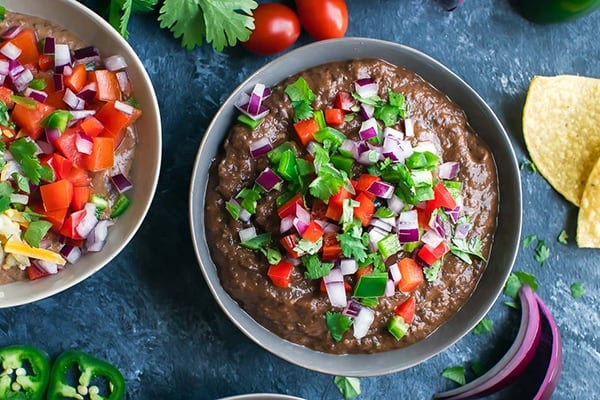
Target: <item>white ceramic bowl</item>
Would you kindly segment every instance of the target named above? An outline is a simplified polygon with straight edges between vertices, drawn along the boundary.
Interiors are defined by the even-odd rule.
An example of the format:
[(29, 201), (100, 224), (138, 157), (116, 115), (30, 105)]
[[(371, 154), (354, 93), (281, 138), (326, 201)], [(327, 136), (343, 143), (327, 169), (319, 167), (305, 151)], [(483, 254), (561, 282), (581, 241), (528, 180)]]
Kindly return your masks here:
[[(521, 227), (521, 191), (519, 170), (509, 137), (494, 113), (481, 97), (460, 78), (436, 60), (414, 49), (394, 43), (364, 38), (344, 38), (313, 43), (285, 54), (258, 70), (237, 87), (218, 111), (208, 128), (199, 149), (193, 174), (190, 192), (190, 215), (192, 235), (201, 268), (210, 289), (224, 311), (240, 330), (257, 343), (281, 358), (306, 368), (334, 375), (357, 376), (369, 376), (387, 374), (408, 368), (422, 362), (446, 349), (470, 331), (488, 312), (501, 292), (510, 273), (518, 250)], [(206, 240), (204, 211), (209, 169), (237, 113), (233, 104), (242, 92), (249, 92), (257, 82), (271, 86), (300, 71), (329, 62), (357, 58), (379, 58), (417, 73), (447, 95), (465, 111), (470, 124), (487, 143), (498, 167), (499, 197), (499, 210), (497, 230), (488, 265), (470, 299), (452, 318), (424, 340), (405, 348), (374, 354), (339, 355), (322, 353), (287, 341), (267, 330), (250, 317), (227, 293), (220, 284), (216, 266), (211, 258)]]
[(110, 230), (107, 242), (102, 252), (85, 254), (75, 265), (69, 265), (57, 274), (33, 281), (22, 281), (0, 286), (0, 307), (8, 307), (28, 303), (51, 296), (76, 284), (98, 271), (116, 257), (132, 238), (141, 224), (149, 208), (157, 186), (161, 156), (161, 124), (157, 100), (150, 80), (141, 62), (127, 42), (106, 22), (92, 11), (74, 0), (5, 0), (1, 2), (7, 10), (40, 17), (67, 28), (84, 41), (97, 47), (103, 55), (120, 54), (126, 59), (135, 97), (143, 111), (143, 115), (136, 124), (140, 133), (130, 179), (134, 186), (128, 194), (132, 202), (130, 207)]

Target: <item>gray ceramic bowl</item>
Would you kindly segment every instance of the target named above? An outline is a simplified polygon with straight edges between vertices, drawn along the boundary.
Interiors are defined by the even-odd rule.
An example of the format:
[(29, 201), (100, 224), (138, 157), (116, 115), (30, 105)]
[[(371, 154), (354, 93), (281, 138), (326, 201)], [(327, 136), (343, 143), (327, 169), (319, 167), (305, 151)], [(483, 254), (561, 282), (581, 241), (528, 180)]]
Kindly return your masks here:
[(134, 186), (128, 195), (132, 201), (130, 208), (118, 220), (115, 226), (111, 227), (107, 242), (103, 250), (97, 253), (90, 253), (81, 258), (75, 266), (69, 266), (57, 274), (34, 281), (23, 281), (0, 286), (0, 308), (24, 304), (45, 298), (71, 287), (99, 270), (113, 259), (128, 243), (141, 225), (153, 198), (158, 180), (161, 156), (161, 126), (158, 105), (152, 85), (143, 65), (127, 42), (107, 23), (92, 11), (73, 0), (54, 0), (50, 1), (30, 0), (3, 0), (2, 4), (10, 11), (37, 16), (66, 27), (83, 40), (98, 47), (102, 55), (120, 54), (126, 59), (135, 97), (144, 113), (136, 124), (139, 134), (139, 140), (130, 178)]
[[(359, 38), (346, 38), (314, 43), (291, 52), (271, 62), (253, 74), (238, 87), (220, 108), (206, 132), (198, 152), (192, 179), (190, 195), (190, 208), (191, 228), (197, 256), (203, 273), (211, 291), (227, 315), (244, 333), (258, 344), (281, 358), (303, 367), (329, 374), (352, 376), (370, 376), (391, 373), (411, 367), (439, 353), (457, 341), (474, 327), (487, 313), (498, 297), (512, 268), (518, 249), (521, 226), (521, 189), (519, 172), (513, 149), (507, 134), (496, 116), (478, 94), (456, 75), (440, 63), (419, 51), (397, 44), (378, 40)], [(500, 206), (496, 236), (488, 266), (470, 300), (455, 316), (424, 340), (406, 348), (377, 354), (359, 355), (335, 355), (323, 353), (283, 340), (254, 321), (221, 287), (215, 265), (210, 256), (204, 229), (204, 217), (205, 195), (208, 177), (207, 172), (237, 113), (233, 104), (241, 92), (249, 92), (257, 82), (272, 85), (297, 72), (328, 62), (355, 58), (379, 58), (414, 71), (430, 82), (464, 109), (472, 126), (489, 145), (499, 168)]]

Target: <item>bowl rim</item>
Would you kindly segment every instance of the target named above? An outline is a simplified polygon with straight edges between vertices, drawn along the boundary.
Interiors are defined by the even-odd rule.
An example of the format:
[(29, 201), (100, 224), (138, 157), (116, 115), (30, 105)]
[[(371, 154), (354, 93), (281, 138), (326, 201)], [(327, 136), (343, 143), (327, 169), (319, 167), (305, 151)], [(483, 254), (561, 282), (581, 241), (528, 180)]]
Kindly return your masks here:
[[(200, 144), (193, 169), (189, 195), (190, 207), (189, 213), (191, 234), (199, 265), (208, 287), (216, 301), (230, 320), (250, 339), (269, 352), (293, 364), (315, 371), (332, 375), (359, 376), (377, 376), (396, 372), (415, 366), (444, 351), (466, 335), (486, 315), (497, 300), (512, 270), (519, 248), (522, 220), (522, 197), (520, 176), (515, 152), (507, 132), (491, 108), (476, 91), (450, 69), (427, 54), (406, 45), (378, 39), (355, 37), (348, 37), (315, 42), (295, 49), (269, 62), (251, 74), (235, 88), (219, 108), (207, 128)], [(320, 352), (288, 341), (267, 330), (242, 309), (221, 286), (218, 276), (213, 280), (216, 268), (207, 246), (204, 225), (204, 211), (206, 184), (198, 188), (199, 181), (207, 181), (207, 170), (200, 171), (201, 163), (207, 159), (205, 153), (211, 139), (207, 133), (212, 132), (240, 92), (258, 82), (256, 78), (283, 64), (302, 59), (305, 54), (313, 52), (325, 54), (324, 59), (303, 67), (295, 67), (287, 76), (300, 72), (304, 69), (334, 61), (356, 58), (374, 58), (357, 55), (338, 59), (327, 54), (327, 49), (333, 50), (343, 44), (349, 53), (370, 47), (384, 48), (399, 54), (414, 56), (449, 79), (462, 90), (499, 134), (498, 139), (503, 147), (505, 162), (500, 170), (495, 160), (499, 183), (498, 222), (502, 212), (500, 198), (500, 175), (506, 175), (507, 180), (514, 182), (507, 207), (512, 226), (505, 227), (511, 235), (507, 239), (508, 251), (504, 251), (502, 258), (503, 272), (493, 285), (493, 295), (488, 295), (475, 314), (458, 318), (469, 303), (486, 275), (484, 271), (468, 302), (453, 316), (424, 339), (410, 346), (385, 352), (368, 354), (332, 354)], [(418, 346), (418, 350), (424, 349), (417, 359), (405, 361), (401, 355)], [(462, 327), (458, 332), (446, 332), (451, 321), (458, 319)], [(432, 337), (449, 334), (442, 342), (427, 347)], [(434, 84), (436, 88), (458, 103), (447, 91)], [(227, 134), (226, 130), (218, 141), (221, 145)], [(496, 245), (497, 227), (492, 249), (492, 256)], [(369, 362), (370, 366), (367, 370), (360, 365)], [(397, 357), (398, 361), (395, 365), (390, 359)], [(211, 164), (216, 154), (210, 153)], [(195, 188), (203, 194), (195, 193)], [(421, 71), (413, 71), (421, 75)]]
[[(42, 289), (38, 288), (36, 284), (45, 280), (31, 281), (19, 281), (0, 286), (0, 309), (28, 304), (51, 297), (76, 285), (94, 274), (109, 264), (112, 260), (116, 258), (131, 241), (144, 221), (147, 215), (154, 198), (158, 184), (162, 158), (162, 126), (157, 97), (151, 80), (145, 67), (135, 51), (131, 46), (111, 25), (92, 10), (75, 0), (54, 0), (54, 7), (62, 7), (69, 9), (81, 16), (87, 18), (92, 25), (99, 27), (99, 31), (118, 43), (122, 55), (126, 56), (129, 64), (128, 69), (135, 67), (138, 78), (149, 90), (145, 101), (150, 108), (144, 107), (145, 114), (153, 115), (152, 126), (156, 128), (156, 134), (153, 138), (156, 144), (153, 154), (148, 154), (155, 159), (155, 173), (150, 177), (149, 184), (150, 196), (144, 197), (145, 201), (137, 210), (138, 218), (130, 227), (127, 234), (123, 236), (118, 244), (114, 246), (110, 253), (98, 252), (103, 260), (66, 281), (49, 283)], [(26, 298), (13, 299), (5, 295), (4, 287), (11, 285), (27, 285), (31, 288)], [(39, 0), (7, 0), (3, 4), (8, 12), (16, 12), (14, 4), (18, 4), (16, 8), (39, 7), (34, 5)], [(72, 31), (68, 27), (43, 16), (36, 12), (34, 15), (60, 25), (68, 29), (70, 33), (79, 36), (77, 32)], [(46, 280), (61, 274), (48, 276)]]

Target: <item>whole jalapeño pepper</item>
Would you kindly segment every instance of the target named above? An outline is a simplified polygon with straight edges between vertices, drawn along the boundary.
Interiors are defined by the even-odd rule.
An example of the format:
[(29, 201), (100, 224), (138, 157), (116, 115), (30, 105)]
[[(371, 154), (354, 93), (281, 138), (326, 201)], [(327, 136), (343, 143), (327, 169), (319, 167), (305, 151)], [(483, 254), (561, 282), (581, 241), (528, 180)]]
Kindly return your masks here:
[(534, 22), (541, 23), (550, 23), (570, 20), (590, 13), (600, 6), (600, 0), (517, 0), (516, 3), (522, 14), (528, 19)]
[(48, 355), (40, 350), (32, 346), (22, 345), (15, 345), (6, 347), (0, 349), (0, 363), (2, 367), (2, 371), (0, 374), (0, 399), (39, 400), (43, 399), (49, 379), (50, 373), (50, 361)]
[[(70, 350), (61, 354), (55, 361), (50, 374), (50, 383), (48, 389), (47, 400), (61, 400), (65, 398), (99, 400), (122, 400), (125, 396), (125, 381), (119, 370), (110, 364), (80, 351)], [(78, 376), (70, 376), (74, 370)], [(69, 382), (77, 382), (75, 387)]]

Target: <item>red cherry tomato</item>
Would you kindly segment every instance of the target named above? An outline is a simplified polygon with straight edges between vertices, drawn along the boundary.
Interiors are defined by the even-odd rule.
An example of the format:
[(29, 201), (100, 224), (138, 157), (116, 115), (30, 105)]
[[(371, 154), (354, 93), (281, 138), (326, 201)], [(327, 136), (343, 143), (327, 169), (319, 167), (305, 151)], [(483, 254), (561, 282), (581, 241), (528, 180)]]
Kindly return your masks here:
[(303, 27), (314, 39), (319, 40), (342, 37), (345, 35), (348, 25), (348, 12), (346, 4), (344, 0), (296, 0), (295, 4)]
[(291, 46), (299, 37), (301, 28), (299, 19), (293, 10), (283, 4), (275, 3), (262, 3), (253, 12), (255, 27), (248, 41), (242, 43), (243, 47), (252, 52), (263, 55), (273, 54), (284, 50)]

